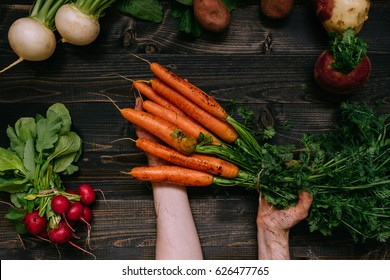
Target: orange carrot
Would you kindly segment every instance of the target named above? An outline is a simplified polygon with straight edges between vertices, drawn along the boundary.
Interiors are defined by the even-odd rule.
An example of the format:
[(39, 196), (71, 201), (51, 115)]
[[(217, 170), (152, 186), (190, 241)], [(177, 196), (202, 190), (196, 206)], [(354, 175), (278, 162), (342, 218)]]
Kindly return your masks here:
[(160, 80), (156, 78), (157, 79), (152, 79), (151, 83), (156, 92), (171, 103), (178, 107), (182, 111), (186, 114), (218, 136), (223, 140), (229, 143), (234, 142), (238, 138), (238, 134), (236, 130), (227, 122), (217, 118), (212, 115), (192, 102), (188, 99), (180, 94), (175, 90), (168, 86)]
[(208, 131), (188, 117), (179, 115), (174, 112), (146, 99), (143, 103), (143, 109), (149, 113), (156, 116), (166, 120), (177, 126), (181, 130), (192, 137), (198, 139), (199, 135), (202, 133), (211, 137), (212, 144), (216, 145), (220, 145), (221, 141), (214, 136)]
[(125, 108), (120, 110), (123, 117), (130, 122), (154, 135), (160, 139), (167, 144), (180, 152), (188, 154), (193, 153), (197, 144), (196, 139), (186, 135), (175, 126), (167, 121), (152, 115), (143, 111), (136, 110), (131, 108)]
[(202, 172), (186, 168), (175, 166), (169, 166), (166, 165), (162, 166), (148, 166), (134, 167), (129, 173), (132, 177), (138, 180), (154, 182), (162, 182), (180, 185), (185, 186), (210, 186), (213, 182), (213, 176), (209, 174)]
[(153, 73), (161, 80), (166, 84), (174, 89), (196, 104), (209, 113), (214, 116), (220, 119), (225, 120), (228, 116), (227, 112), (224, 109), (218, 102), (202, 90), (197, 87), (186, 80), (180, 77), (172, 72), (161, 65), (157, 63), (150, 63), (150, 68)]
[(179, 115), (185, 115), (182, 111), (172, 104), (167, 101), (156, 93), (153, 88), (146, 83), (141, 81), (135, 81), (134, 80), (133, 85), (139, 92), (145, 96), (150, 100), (151, 100), (165, 108), (166, 108), (174, 112)]
[(239, 173), (239, 168), (235, 165), (227, 161), (214, 157), (206, 155), (194, 154), (188, 155), (184, 155), (168, 147), (144, 138), (140, 138), (135, 141), (137, 147), (148, 153), (152, 154), (158, 157), (167, 161), (181, 166), (211, 174), (220, 176), (228, 178), (236, 178)]

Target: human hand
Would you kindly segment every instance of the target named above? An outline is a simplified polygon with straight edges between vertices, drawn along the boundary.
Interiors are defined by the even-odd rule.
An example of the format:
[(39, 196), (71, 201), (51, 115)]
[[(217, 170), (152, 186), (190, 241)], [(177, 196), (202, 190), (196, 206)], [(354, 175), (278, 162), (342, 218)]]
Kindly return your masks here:
[(307, 217), (313, 198), (308, 192), (300, 192), (299, 195), (299, 200), (296, 206), (291, 206), (287, 209), (283, 210), (278, 209), (266, 201), (265, 197), (260, 194), (259, 204), (257, 218), (257, 225), (262, 227), (271, 229), (276, 230), (286, 231), (288, 230)]
[(299, 200), (296, 206), (292, 206), (285, 210), (280, 210), (268, 203), (264, 196), (260, 195), (257, 218), (258, 240), (258, 255), (259, 259), (290, 259), (289, 242), (289, 229), (307, 217), (313, 198), (308, 192), (301, 192), (299, 195)]
[[(148, 132), (138, 127), (136, 127), (136, 133), (139, 138), (142, 138), (150, 140), (155, 142), (159, 142), (159, 141), (155, 136)], [(149, 166), (157, 166), (166, 164), (167, 163), (163, 160), (155, 156), (148, 153), (145, 153), (147, 157)], [(138, 97), (135, 100), (135, 105), (134, 109), (137, 110), (142, 111), (142, 98)]]

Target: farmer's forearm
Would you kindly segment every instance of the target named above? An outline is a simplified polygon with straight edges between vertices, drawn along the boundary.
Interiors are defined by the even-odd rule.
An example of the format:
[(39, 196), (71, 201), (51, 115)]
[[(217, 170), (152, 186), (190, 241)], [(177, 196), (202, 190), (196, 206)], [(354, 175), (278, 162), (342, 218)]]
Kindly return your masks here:
[(258, 225), (258, 230), (257, 234), (258, 242), (258, 258), (262, 260), (285, 260), (290, 259), (289, 244), (289, 231), (281, 230), (272, 230), (265, 227), (261, 225)]

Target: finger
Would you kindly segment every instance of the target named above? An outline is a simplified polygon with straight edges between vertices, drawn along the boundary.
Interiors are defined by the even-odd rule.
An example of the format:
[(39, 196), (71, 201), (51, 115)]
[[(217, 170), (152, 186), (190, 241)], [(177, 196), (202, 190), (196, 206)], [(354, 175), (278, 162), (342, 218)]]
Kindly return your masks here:
[(142, 107), (143, 101), (141, 97), (136, 97), (135, 100), (135, 105), (134, 109), (137, 110), (142, 111)]
[(292, 208), (295, 213), (297, 219), (302, 220), (306, 218), (308, 214), (313, 198), (308, 192), (300, 192), (299, 195), (299, 200), (296, 206)]

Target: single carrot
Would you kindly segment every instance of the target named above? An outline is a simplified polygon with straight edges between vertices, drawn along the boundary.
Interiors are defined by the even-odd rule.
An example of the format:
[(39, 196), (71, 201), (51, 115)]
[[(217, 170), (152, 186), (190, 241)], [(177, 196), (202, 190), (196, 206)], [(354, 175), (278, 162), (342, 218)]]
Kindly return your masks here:
[(195, 104), (172, 88), (167, 85), (159, 79), (157, 78), (151, 80), (152, 87), (154, 88), (157, 93), (180, 109), (187, 115), (189, 116), (222, 139), (223, 140), (229, 143), (233, 143), (238, 138), (238, 134), (236, 130), (227, 122), (217, 118)]
[(195, 138), (186, 135), (182, 132), (174, 125), (165, 120), (152, 115), (143, 111), (136, 110), (131, 108), (125, 108), (120, 110), (123, 117), (130, 122), (154, 135), (170, 146), (182, 153), (190, 154), (195, 150), (197, 143)]
[(174, 89), (196, 104), (209, 113), (214, 116), (220, 119), (225, 120), (228, 116), (227, 112), (224, 109), (218, 102), (205, 92), (188, 81), (182, 78), (159, 64), (154, 62), (155, 63), (150, 63), (150, 68), (153, 73), (161, 80), (166, 84)]
[(185, 186), (210, 186), (213, 182), (213, 175), (198, 171), (186, 168), (175, 166), (171, 166), (166, 165), (162, 166), (146, 166), (136, 167), (132, 168), (129, 174), (134, 178), (138, 180), (154, 182), (161, 182), (175, 184)]
[(133, 85), (141, 94), (145, 96), (150, 100), (151, 100), (165, 108), (166, 108), (174, 112), (179, 115), (185, 115), (181, 110), (157, 94), (153, 88), (149, 85), (146, 83), (142, 81), (135, 81), (134, 80)]
[(200, 125), (193, 121), (193, 120), (186, 116), (179, 115), (174, 112), (159, 105), (158, 104), (148, 100), (144, 100), (143, 103), (143, 109), (147, 112), (151, 114), (166, 120), (177, 126), (178, 128), (194, 138), (197, 139), (201, 133), (210, 137), (211, 137), (211, 144), (216, 145), (221, 145), (221, 141)]
[(188, 155), (184, 155), (168, 147), (144, 138), (140, 138), (135, 141), (137, 147), (148, 153), (152, 154), (171, 163), (192, 169), (228, 178), (236, 178), (239, 173), (239, 168), (235, 165), (227, 161), (223, 160), (219, 158), (206, 155), (194, 154)]

